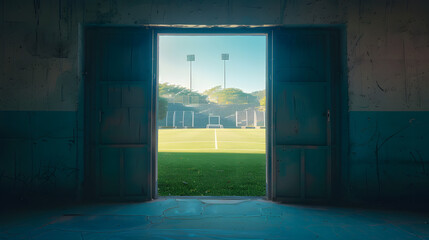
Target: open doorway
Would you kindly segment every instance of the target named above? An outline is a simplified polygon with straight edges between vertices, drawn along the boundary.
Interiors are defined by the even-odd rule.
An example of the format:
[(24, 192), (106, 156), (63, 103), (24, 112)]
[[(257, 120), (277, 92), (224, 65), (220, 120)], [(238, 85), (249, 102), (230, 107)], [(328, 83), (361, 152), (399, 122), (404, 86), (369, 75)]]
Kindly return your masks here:
[[(342, 75), (343, 52), (340, 47), (342, 33), (338, 29), (290, 28), (228, 29), (224, 28), (196, 29), (133, 27), (109, 27), (87, 26), (85, 30), (85, 93), (84, 121), (85, 189), (89, 197), (100, 200), (131, 200), (149, 200), (158, 197), (157, 184), (161, 185), (162, 165), (157, 163), (158, 147), (158, 127), (162, 124), (156, 120), (161, 104), (157, 104), (158, 94), (158, 37), (162, 35), (184, 33), (194, 35), (225, 36), (267, 36), (265, 61), (266, 65), (266, 129), (266, 153), (252, 153), (251, 157), (259, 154), (267, 160), (261, 162), (261, 172), (258, 184), (266, 180), (256, 195), (265, 195), (268, 199), (292, 202), (328, 201), (339, 189), (340, 170), (339, 159), (347, 156), (347, 141), (347, 129), (340, 128), (347, 125), (347, 97), (343, 94), (347, 89), (347, 78)], [(227, 123), (219, 114), (209, 113), (201, 130), (208, 131), (208, 149), (222, 148), (232, 148), (234, 137), (218, 135), (224, 130), (228, 130)], [(220, 76), (217, 85), (223, 86), (222, 75), (224, 65), (226, 70), (226, 89), (233, 87), (229, 71), (238, 56), (222, 48), (213, 58), (219, 68)], [(182, 116), (176, 111), (175, 129), (169, 129), (171, 113), (165, 115), (166, 130), (188, 130), (197, 124), (197, 115), (184, 110)], [(193, 52), (186, 52), (180, 57), (184, 71), (201, 69), (201, 58)], [(209, 172), (216, 179), (212, 186), (234, 175), (225, 173), (225, 169), (231, 171), (231, 166), (218, 167), (210, 164)], [(182, 99), (182, 105), (191, 105), (199, 99), (192, 94)], [(246, 129), (238, 126), (230, 130), (249, 130), (252, 114), (249, 110)], [(194, 152), (163, 151), (160, 145), (160, 154), (194, 154)], [(241, 196), (252, 195), (248, 192), (238, 192), (217, 194), (223, 196), (235, 194)], [(215, 196), (211, 189), (206, 189), (200, 194)], [(178, 180), (180, 186), (189, 186), (189, 180)], [(195, 139), (190, 132), (180, 139)], [(189, 168), (185, 171), (198, 173), (198, 169)], [(243, 172), (244, 163), (234, 172)], [(221, 55), (229, 52), (229, 60)], [(255, 185), (246, 181), (242, 186)], [(196, 183), (205, 178), (195, 178)], [(228, 189), (225, 184), (218, 189)], [(251, 140), (251, 136), (246, 136), (245, 140)], [(233, 154), (227, 151), (219, 154)], [(174, 105), (179, 99), (173, 98)], [(188, 196), (197, 194), (181, 193)], [(252, 72), (250, 68), (242, 72)], [(191, 88), (185, 83), (184, 88)], [(253, 91), (242, 91), (249, 94)], [(206, 162), (213, 163), (209, 158)], [(237, 112), (236, 118), (241, 118)]]
[(157, 165), (157, 190), (159, 196), (266, 196), (266, 92), (267, 60), (267, 34), (229, 35), (210, 35), (158, 34), (158, 86), (157, 119), (158, 142)]

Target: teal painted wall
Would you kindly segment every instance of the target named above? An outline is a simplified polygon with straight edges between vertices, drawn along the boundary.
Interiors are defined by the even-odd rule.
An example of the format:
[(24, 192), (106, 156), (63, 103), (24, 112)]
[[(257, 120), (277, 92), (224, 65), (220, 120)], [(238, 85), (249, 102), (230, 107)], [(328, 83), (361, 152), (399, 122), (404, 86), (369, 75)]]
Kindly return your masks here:
[(72, 201), (76, 200), (80, 175), (82, 171), (78, 157), (80, 151), (78, 148), (81, 139), (78, 138), (76, 120), (77, 116), (75, 111), (0, 111), (0, 157), (1, 161), (0, 170), (0, 192), (12, 195), (14, 199), (18, 199), (23, 202), (38, 200), (42, 201), (54, 197), (60, 197)]
[(412, 111), (408, 112), (390, 111), (386, 112), (374, 111), (366, 112), (350, 112), (350, 162), (348, 168), (349, 182), (348, 189), (351, 199), (371, 201), (376, 200), (402, 200), (407, 199), (411, 201), (418, 202), (429, 198), (429, 193), (428, 189), (429, 183), (429, 113)]
[(151, 24), (201, 24), (212, 25), (235, 24), (272, 24), (288, 26), (342, 26), (345, 34), (344, 63), (348, 90), (341, 93), (348, 96), (348, 119), (342, 131), (348, 131), (349, 155), (341, 159), (341, 196), (350, 201), (373, 201), (379, 199), (428, 199), (429, 179), (426, 168), (429, 157), (425, 146), (428, 141), (429, 82), (429, 2), (424, 0), (373, 1), (367, 0), (311, 0), (307, 1), (261, 0), (244, 1), (232, 0), (183, 1), (51, 0), (43, 1), (5, 0), (0, 2), (0, 88), (0, 186), (4, 196), (14, 196), (29, 197), (46, 193), (46, 197), (78, 197), (83, 183), (83, 144), (82, 137), (83, 109), (82, 46), (82, 25), (87, 24), (136, 25)]

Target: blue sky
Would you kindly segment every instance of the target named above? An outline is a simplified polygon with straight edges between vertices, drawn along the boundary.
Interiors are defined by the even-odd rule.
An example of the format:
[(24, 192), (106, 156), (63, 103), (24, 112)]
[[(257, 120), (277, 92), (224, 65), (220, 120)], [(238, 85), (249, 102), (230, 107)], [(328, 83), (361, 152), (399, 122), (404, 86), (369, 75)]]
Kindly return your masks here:
[(239, 88), (246, 92), (251, 92), (265, 89), (266, 67), (266, 36), (257, 35), (249, 36), (238, 35), (222, 36), (197, 36), (159, 35), (159, 82), (163, 83), (167, 82), (189, 88), (189, 64), (186, 60), (187, 54), (195, 54), (195, 62), (192, 63), (192, 87), (194, 91), (202, 92), (218, 85), (223, 86), (224, 70), (224, 66), (221, 57), (221, 53), (229, 53), (231, 59), (226, 62), (226, 88)]

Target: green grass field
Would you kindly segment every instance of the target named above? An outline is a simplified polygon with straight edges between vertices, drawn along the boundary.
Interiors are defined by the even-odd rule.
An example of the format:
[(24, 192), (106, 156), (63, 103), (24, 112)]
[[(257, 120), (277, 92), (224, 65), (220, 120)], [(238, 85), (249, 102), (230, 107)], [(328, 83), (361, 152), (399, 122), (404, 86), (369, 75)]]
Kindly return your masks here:
[(265, 195), (265, 156), (265, 129), (160, 129), (158, 137), (158, 195), (163, 196), (260, 196)]

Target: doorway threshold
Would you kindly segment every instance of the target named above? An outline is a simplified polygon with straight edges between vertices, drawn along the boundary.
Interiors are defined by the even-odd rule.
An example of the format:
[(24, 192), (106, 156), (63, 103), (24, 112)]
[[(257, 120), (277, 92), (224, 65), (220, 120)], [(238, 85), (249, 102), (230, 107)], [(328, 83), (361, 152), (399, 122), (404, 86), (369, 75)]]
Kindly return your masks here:
[(267, 200), (266, 196), (159, 196), (155, 199), (160, 199), (158, 200), (165, 199), (192, 199), (211, 200)]

